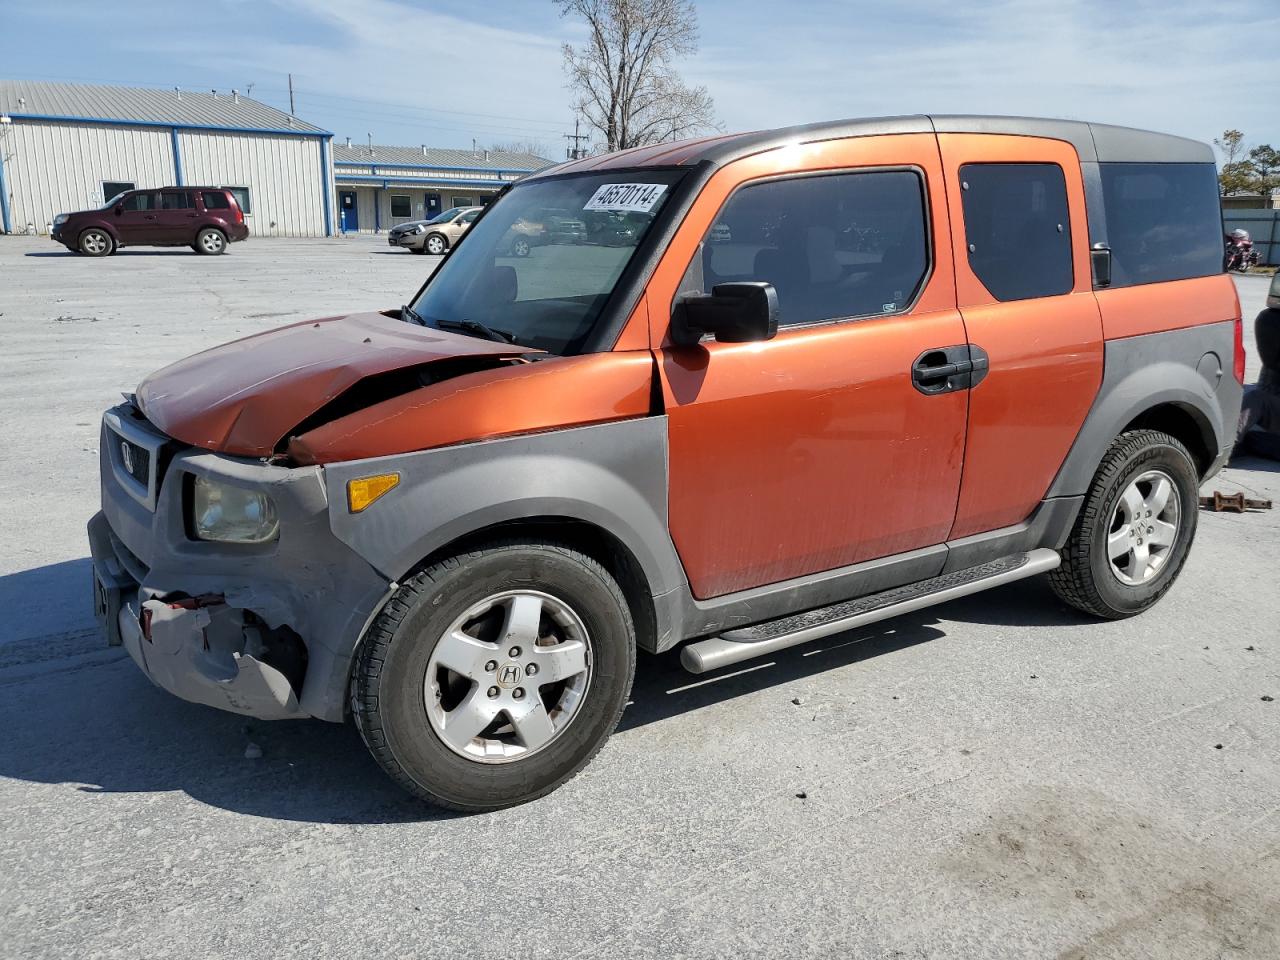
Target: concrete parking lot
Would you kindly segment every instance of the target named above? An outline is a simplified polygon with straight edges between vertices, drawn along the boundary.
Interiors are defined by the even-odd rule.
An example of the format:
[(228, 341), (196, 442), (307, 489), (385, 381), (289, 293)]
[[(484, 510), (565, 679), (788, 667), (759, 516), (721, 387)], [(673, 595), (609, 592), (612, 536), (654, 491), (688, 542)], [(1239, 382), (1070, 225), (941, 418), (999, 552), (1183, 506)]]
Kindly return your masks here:
[[(634, 694), (618, 733), (583, 774), (541, 802), (494, 814), (461, 818), (420, 807), (384, 779), (352, 729), (315, 722), (261, 724), (182, 702), (152, 687), (119, 649), (104, 648), (90, 621), (85, 523), (96, 508), (98, 416), (152, 369), (219, 341), (306, 317), (397, 305), (409, 299), (433, 261), (388, 248), (383, 239), (248, 242), (215, 259), (180, 250), (130, 250), (103, 261), (73, 257), (48, 240), (0, 237), (0, 919), (0, 957), (557, 957), (1183, 958), (1280, 957), (1280, 513), (1201, 515), (1197, 542), (1182, 578), (1157, 608), (1130, 622), (1094, 623), (1062, 606), (1039, 579), (1020, 583), (703, 678), (683, 673), (674, 655), (641, 659)], [(1206, 487), (1280, 499), (1280, 463), (1237, 463)], [(1266, 280), (1237, 280), (1247, 318), (1261, 309)]]

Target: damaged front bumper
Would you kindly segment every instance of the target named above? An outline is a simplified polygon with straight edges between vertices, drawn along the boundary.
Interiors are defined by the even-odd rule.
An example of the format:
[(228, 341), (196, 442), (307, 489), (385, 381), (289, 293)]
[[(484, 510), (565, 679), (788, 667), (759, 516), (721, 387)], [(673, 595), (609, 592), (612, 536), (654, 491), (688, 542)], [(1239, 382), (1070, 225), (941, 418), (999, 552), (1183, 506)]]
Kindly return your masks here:
[[(101, 431), (102, 510), (88, 523), (94, 570), (94, 604), (109, 643), (122, 644), (145, 674), (159, 686), (186, 700), (264, 719), (312, 716), (335, 721), (343, 720), (351, 659), (361, 634), (394, 586), (331, 533), (322, 468), (286, 468), (180, 447), (153, 430), (127, 404), (108, 412)], [(204, 542), (189, 536), (187, 516), (192, 482), (198, 476), (269, 493), (281, 520), (278, 539), (264, 545)]]

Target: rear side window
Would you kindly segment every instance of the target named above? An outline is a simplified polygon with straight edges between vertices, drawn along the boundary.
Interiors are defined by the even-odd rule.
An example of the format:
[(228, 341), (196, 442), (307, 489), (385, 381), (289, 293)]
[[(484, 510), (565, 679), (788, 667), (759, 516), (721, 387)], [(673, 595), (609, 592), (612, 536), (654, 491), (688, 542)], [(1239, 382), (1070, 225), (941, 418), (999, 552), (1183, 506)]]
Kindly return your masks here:
[(187, 191), (180, 191), (176, 192), (165, 192), (160, 195), (161, 199), (161, 204), (160, 208), (163, 210), (180, 210), (191, 209), (193, 205), (191, 193)]
[(838, 319), (898, 313), (909, 307), (929, 268), (929, 245), (922, 176), (912, 170), (893, 170), (811, 176), (744, 186), (730, 197), (707, 233), (681, 285), (680, 293), (710, 292), (717, 284), (736, 281), (766, 281), (778, 292), (779, 325), (795, 325)]
[(226, 194), (218, 192), (203, 192), (201, 195), (205, 210), (226, 209), (231, 209), (231, 203)]
[(1000, 302), (1063, 295), (1074, 287), (1070, 226), (1064, 173), (1057, 164), (992, 164), (964, 164), (960, 169), (961, 193), (970, 268), (991, 294)]
[(1107, 240), (1112, 252), (1111, 287), (1127, 286), (1207, 276), (1222, 272), (1222, 221), (1215, 165), (1195, 163), (1100, 163), (1100, 170), (1106, 214)]

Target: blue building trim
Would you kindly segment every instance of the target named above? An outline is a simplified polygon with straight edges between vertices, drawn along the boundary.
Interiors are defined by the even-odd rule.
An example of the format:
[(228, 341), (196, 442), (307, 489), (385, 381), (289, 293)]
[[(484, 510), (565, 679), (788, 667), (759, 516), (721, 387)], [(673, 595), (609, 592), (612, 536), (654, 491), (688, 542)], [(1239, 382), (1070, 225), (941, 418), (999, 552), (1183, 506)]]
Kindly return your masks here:
[(5, 234), (10, 234), (12, 230), (9, 202), (4, 170), (5, 161), (3, 149), (0, 149), (0, 226)]
[(329, 152), (330, 138), (323, 136), (320, 140), (320, 159), (321, 185), (323, 197), (325, 236), (333, 236), (332, 197), (334, 183), (329, 174)]
[(335, 167), (341, 167), (401, 169), (422, 169), (458, 172), (478, 172), (496, 174), (525, 174), (535, 172), (535, 168), (502, 168), (459, 166), (445, 166), (426, 162), (419, 164), (385, 163), (363, 161), (339, 160), (335, 158)]
[(76, 123), (121, 126), (134, 126), (168, 128), (183, 130), (260, 134), (306, 137), (333, 137), (330, 131), (248, 127), (184, 123), (175, 123), (170, 121), (133, 120), (67, 115), (14, 113), (8, 115), (17, 120)]
[(175, 183), (178, 186), (185, 186), (181, 159), (181, 154), (179, 136), (179, 128), (175, 126), (171, 128), (171, 137)]
[(377, 185), (388, 187), (399, 185), (423, 185), (446, 186), (453, 185), (467, 187), (488, 187), (496, 190), (515, 182), (511, 180), (470, 180), (458, 179), (394, 177), (348, 174), (339, 171), (335, 171), (335, 180), (345, 183), (350, 181), (365, 185)]

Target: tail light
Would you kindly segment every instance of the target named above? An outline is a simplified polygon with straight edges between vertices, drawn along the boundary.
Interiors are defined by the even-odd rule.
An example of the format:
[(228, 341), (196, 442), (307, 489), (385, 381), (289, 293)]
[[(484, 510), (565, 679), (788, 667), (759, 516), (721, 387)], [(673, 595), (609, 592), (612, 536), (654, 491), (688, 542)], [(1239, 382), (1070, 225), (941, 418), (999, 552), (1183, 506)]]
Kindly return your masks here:
[(244, 214), (237, 201), (234, 205), (235, 215), (235, 222), (238, 224), (244, 224)]
[(1236, 380), (1243, 385), (1245, 380), (1246, 354), (1244, 345), (1243, 322), (1241, 317), (1236, 317), (1234, 324), (1234, 352), (1233, 373)]

